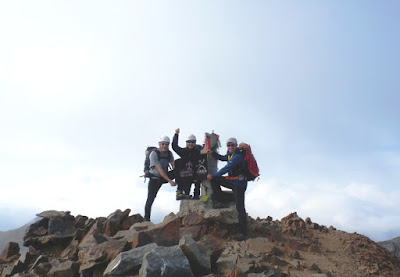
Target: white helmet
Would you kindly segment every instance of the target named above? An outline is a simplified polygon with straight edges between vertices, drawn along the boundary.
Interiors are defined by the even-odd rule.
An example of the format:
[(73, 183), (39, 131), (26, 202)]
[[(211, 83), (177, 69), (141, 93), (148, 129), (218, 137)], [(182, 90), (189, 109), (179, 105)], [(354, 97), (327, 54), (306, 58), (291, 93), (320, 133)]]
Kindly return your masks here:
[(188, 137), (187, 135), (186, 141), (196, 141), (196, 137), (192, 134), (191, 133)]
[(161, 136), (159, 140), (159, 142), (165, 142), (170, 143), (170, 138), (167, 136)]
[(229, 138), (227, 141), (227, 145), (229, 143), (233, 143), (237, 145), (237, 141), (236, 138)]

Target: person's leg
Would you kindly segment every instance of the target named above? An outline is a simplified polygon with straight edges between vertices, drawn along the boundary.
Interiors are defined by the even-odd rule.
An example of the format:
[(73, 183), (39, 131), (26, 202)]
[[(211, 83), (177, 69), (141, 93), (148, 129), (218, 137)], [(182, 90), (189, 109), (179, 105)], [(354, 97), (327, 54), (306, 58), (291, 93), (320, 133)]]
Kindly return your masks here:
[(238, 213), (238, 218), (239, 222), (240, 232), (243, 236), (247, 236), (247, 216), (245, 208), (245, 192), (247, 187), (235, 186), (233, 190), (235, 199), (236, 207), (236, 209)]
[(226, 202), (223, 197), (223, 192), (222, 194), (221, 186), (228, 188), (233, 189), (233, 185), (230, 181), (225, 179), (226, 178), (213, 178), (211, 181), (212, 189), (214, 193), (214, 202)]
[(148, 193), (147, 200), (145, 206), (145, 214), (144, 218), (146, 221), (150, 221), (151, 212), (151, 208), (153, 203), (160, 188), (162, 184), (159, 180), (160, 179), (150, 179), (148, 186)]
[(201, 181), (196, 181), (195, 184), (194, 192), (194, 196), (193, 198), (195, 199), (199, 199), (200, 195), (200, 189)]

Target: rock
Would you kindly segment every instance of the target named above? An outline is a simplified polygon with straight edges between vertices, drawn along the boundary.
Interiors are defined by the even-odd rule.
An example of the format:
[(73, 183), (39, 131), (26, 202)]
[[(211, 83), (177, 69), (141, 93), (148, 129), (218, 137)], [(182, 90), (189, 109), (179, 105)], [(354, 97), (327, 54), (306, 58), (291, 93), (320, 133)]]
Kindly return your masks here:
[(129, 244), (133, 244), (132, 243), (134, 239), (134, 235), (138, 232), (135, 230), (121, 230), (123, 231), (118, 231), (113, 237), (113, 239), (125, 239)]
[(179, 246), (169, 246), (171, 247), (158, 246), (146, 254), (143, 259), (142, 267), (140, 268), (139, 275), (141, 277), (157, 277), (161, 276), (188, 277), (194, 276), (191, 270), (189, 262)]
[[(107, 217), (107, 221), (105, 223), (104, 230), (104, 234), (111, 237), (115, 235), (118, 231), (122, 229), (122, 224), (125, 219), (127, 219), (131, 210), (127, 208), (123, 213), (122, 211), (118, 209)], [(128, 225), (127, 229), (130, 227)]]
[(79, 250), (83, 250), (92, 248), (95, 245), (103, 243), (109, 240), (105, 235), (98, 233), (91, 233), (89, 232), (82, 240), (79, 244), (78, 247)]
[(75, 235), (75, 221), (74, 217), (70, 216), (71, 217), (53, 217), (49, 219), (48, 226), (48, 234), (51, 235), (56, 235), (59, 237), (71, 237)]
[(157, 247), (157, 243), (151, 243), (144, 246), (140, 247), (124, 252), (120, 253), (117, 257), (110, 262), (104, 272), (104, 276), (134, 275), (139, 273), (140, 268), (142, 264), (143, 257), (146, 254), (156, 247)]
[(246, 243), (246, 248), (248, 253), (253, 255), (270, 254), (276, 255), (282, 251), (277, 250), (276, 244), (272, 243), (268, 238), (257, 237), (259, 238), (251, 238), (246, 240), (245, 245)]
[(177, 215), (172, 212), (171, 213), (165, 216), (163, 220), (163, 221), (167, 221), (173, 219), (177, 217)]
[(205, 246), (210, 252), (210, 257), (211, 265), (213, 266), (217, 261), (223, 251), (225, 247), (223, 243), (223, 240), (215, 237), (211, 235), (205, 235), (199, 243), (201, 245)]
[(70, 211), (64, 211), (48, 210), (49, 211), (44, 211), (38, 214), (35, 214), (39, 217), (50, 219), (50, 218), (59, 217), (66, 217), (70, 216)]
[(198, 201), (186, 200), (188, 201), (181, 201), (180, 206), (180, 210), (177, 215), (180, 217), (184, 217), (190, 215), (196, 214), (200, 215), (205, 219), (211, 219), (217, 222), (221, 223), (230, 224), (234, 224), (238, 223), (238, 215), (236, 209), (235, 203), (230, 203), (228, 208), (218, 209), (212, 209), (212, 205), (209, 201), (205, 203)]
[(134, 214), (123, 220), (121, 226), (122, 230), (126, 230), (130, 229), (131, 226), (137, 223), (144, 222), (144, 218), (139, 214)]
[(179, 242), (179, 245), (189, 262), (193, 273), (197, 276), (201, 276), (212, 273), (211, 272), (210, 252), (205, 246), (197, 244), (192, 238), (188, 237), (182, 237)]
[(193, 238), (194, 240), (198, 240), (202, 237), (203, 237), (207, 230), (206, 226), (204, 225), (196, 225), (198, 226), (193, 226), (181, 227), (179, 232), (181, 237), (185, 236)]
[(256, 263), (258, 262), (258, 259), (254, 258), (239, 258), (236, 266), (240, 271), (243, 274), (248, 274), (254, 272)]
[(83, 271), (94, 268), (96, 266), (104, 264), (110, 261), (115, 258), (118, 254), (124, 250), (127, 244), (127, 240), (110, 240), (112, 241), (107, 241), (100, 244), (95, 245), (91, 248), (85, 251), (79, 251), (78, 255), (79, 261), (81, 265), (79, 270)]
[(5, 262), (3, 263), (8, 263), (15, 260), (19, 258), (20, 254), (19, 255), (20, 248), (18, 243), (14, 242), (9, 242), (3, 250), (0, 256), (0, 261)]
[(220, 274), (226, 274), (226, 273), (234, 271), (236, 269), (236, 265), (239, 258), (240, 257), (236, 254), (232, 254), (234, 255), (224, 256), (220, 256), (215, 265), (215, 271)]
[(71, 277), (78, 276), (79, 267), (78, 263), (72, 261), (66, 260), (68, 261), (63, 261), (57, 260), (56, 262), (52, 262), (51, 264), (52, 266), (50, 270), (47, 274), (47, 276), (52, 277)]
[(130, 230), (134, 230), (138, 232), (144, 230), (145, 230), (155, 225), (155, 224), (149, 221), (142, 221), (144, 222), (139, 222), (132, 225), (129, 229)]
[[(179, 240), (179, 232), (180, 218), (175, 218), (170, 220), (169, 220), (153, 226), (146, 230), (139, 232), (137, 237), (143, 236), (142, 237), (145, 241), (150, 238), (150, 242), (154, 242), (158, 244), (156, 245), (163, 246), (170, 246), (178, 244)], [(137, 246), (142, 246), (143, 244), (138, 243)], [(135, 240), (137, 238), (134, 238), (134, 243), (131, 245), (134, 246)]]

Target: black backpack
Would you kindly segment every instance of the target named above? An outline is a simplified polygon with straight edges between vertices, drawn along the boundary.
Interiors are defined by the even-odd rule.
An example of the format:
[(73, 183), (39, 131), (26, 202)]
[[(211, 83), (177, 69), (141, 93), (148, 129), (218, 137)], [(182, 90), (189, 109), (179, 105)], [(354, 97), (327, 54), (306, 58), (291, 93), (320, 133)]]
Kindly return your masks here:
[(150, 146), (145, 150), (145, 154), (144, 171), (144, 177), (150, 177), (152, 176), (149, 171), (150, 169), (150, 154), (154, 151), (155, 151), (158, 157), (158, 159), (166, 159), (170, 160), (172, 153), (171, 151), (168, 151), (168, 156), (166, 157), (161, 157), (161, 153), (159, 151), (157, 147)]

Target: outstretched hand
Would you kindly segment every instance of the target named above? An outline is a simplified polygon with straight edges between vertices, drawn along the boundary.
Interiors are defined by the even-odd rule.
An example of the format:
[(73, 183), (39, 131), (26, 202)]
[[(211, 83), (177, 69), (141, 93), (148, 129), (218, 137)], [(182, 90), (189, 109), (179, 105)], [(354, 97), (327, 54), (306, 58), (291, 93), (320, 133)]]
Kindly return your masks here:
[(212, 180), (213, 176), (212, 178), (212, 174), (208, 174), (207, 177), (208, 180)]

